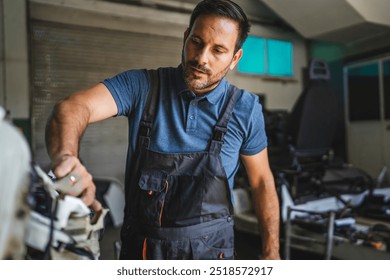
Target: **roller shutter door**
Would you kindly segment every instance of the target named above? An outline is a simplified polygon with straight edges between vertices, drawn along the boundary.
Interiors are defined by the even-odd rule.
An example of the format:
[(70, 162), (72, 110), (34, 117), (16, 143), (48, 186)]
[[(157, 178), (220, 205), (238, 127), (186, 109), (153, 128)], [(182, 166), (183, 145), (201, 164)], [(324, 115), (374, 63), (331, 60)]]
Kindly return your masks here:
[[(34, 160), (47, 170), (50, 162), (45, 147), (44, 132), (47, 119), (56, 101), (74, 92), (94, 85), (105, 78), (128, 69), (141, 68), (155, 68), (161, 66), (175, 66), (179, 64), (182, 45), (182, 40), (178, 38), (96, 28), (77, 26), (66, 24), (32, 20), (30, 24), (31, 91), (32, 117), (32, 146)], [(127, 118), (120, 117), (90, 125), (83, 138), (80, 148), (80, 157), (92, 174), (98, 177), (113, 177), (123, 182), (127, 147)]]

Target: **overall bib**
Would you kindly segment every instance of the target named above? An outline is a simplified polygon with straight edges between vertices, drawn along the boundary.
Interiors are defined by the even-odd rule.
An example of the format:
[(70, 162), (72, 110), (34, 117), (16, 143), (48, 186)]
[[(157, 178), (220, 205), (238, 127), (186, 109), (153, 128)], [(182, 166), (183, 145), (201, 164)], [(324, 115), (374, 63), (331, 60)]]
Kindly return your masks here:
[(211, 137), (208, 151), (189, 153), (162, 153), (149, 150), (151, 133), (159, 96), (158, 71), (150, 70), (151, 87), (140, 124), (137, 151), (127, 178), (125, 217), (121, 232), (122, 247), (121, 248), (120, 259), (233, 259), (234, 253), (233, 208), (231, 200), (231, 194), (226, 174), (222, 164), (220, 154), (227, 126), (240, 92), (235, 87), (230, 86), (227, 100)]

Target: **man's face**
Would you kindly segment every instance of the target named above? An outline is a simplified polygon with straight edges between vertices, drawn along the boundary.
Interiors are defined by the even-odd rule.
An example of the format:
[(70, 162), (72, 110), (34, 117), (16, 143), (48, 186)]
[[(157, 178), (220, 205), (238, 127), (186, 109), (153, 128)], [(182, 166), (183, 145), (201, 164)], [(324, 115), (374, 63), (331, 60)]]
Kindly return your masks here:
[(238, 39), (238, 24), (234, 21), (227, 18), (210, 15), (205, 15), (197, 17), (191, 30), (187, 30), (185, 34), (182, 58), (182, 62), (184, 69), (184, 75), (185, 81), (190, 90), (198, 95), (202, 95), (210, 91), (216, 87), (222, 78), (226, 75), (228, 71), (233, 69), (238, 62), (242, 55), (242, 49), (234, 53), (237, 37)]

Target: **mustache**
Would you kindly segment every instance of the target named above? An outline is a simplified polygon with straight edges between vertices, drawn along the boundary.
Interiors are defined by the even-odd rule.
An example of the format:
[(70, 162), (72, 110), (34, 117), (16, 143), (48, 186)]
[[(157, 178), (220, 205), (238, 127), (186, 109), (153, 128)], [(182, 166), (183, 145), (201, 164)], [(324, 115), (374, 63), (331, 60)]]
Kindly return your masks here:
[(190, 61), (188, 62), (189, 66), (190, 66), (207, 74), (211, 74), (211, 70), (203, 65), (200, 64), (199, 65), (197, 61)]

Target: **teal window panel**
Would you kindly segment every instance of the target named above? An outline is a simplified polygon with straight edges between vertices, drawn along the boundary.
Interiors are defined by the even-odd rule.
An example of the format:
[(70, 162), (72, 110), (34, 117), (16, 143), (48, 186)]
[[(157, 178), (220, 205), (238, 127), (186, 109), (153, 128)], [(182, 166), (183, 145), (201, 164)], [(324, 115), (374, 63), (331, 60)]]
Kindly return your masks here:
[(351, 68), (352, 69), (348, 69), (348, 75), (351, 76), (372, 77), (377, 77), (379, 74), (379, 67), (377, 63), (375, 63), (373, 64), (363, 65), (363, 66)]
[(265, 49), (265, 40), (266, 39), (252, 36), (248, 36), (242, 47), (243, 51), (243, 55), (240, 60), (238, 64), (238, 71), (242, 73), (253, 74), (257, 74), (261, 75), (265, 74), (265, 57), (264, 53)]
[(267, 43), (267, 67), (268, 65), (267, 74), (274, 76), (286, 76), (291, 77), (293, 74), (293, 45), (291, 42), (278, 40), (268, 39), (266, 43)]

